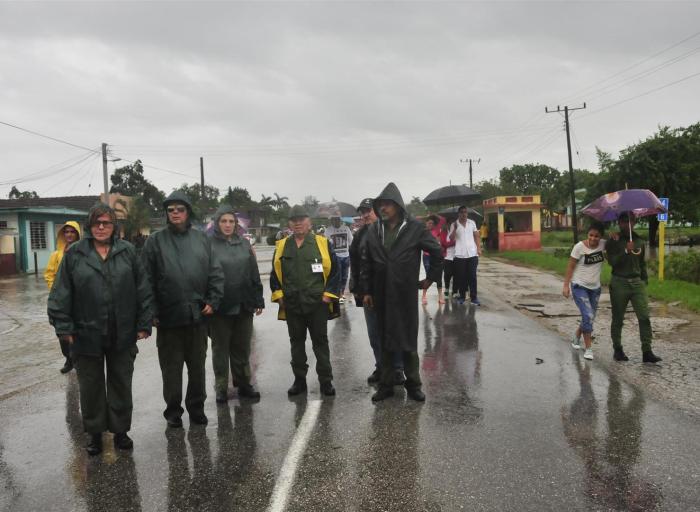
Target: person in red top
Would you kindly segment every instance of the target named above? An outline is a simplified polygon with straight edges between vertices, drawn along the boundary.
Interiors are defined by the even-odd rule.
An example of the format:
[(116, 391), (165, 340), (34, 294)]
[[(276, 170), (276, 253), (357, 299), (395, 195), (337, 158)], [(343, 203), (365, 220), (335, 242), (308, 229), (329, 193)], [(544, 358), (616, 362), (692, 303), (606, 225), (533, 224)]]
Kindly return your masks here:
[[(440, 234), (446, 218), (435, 215), (431, 215), (425, 220), (426, 228), (432, 235), (435, 238), (440, 242), (441, 238)], [(443, 304), (445, 303), (442, 286), (442, 278), (437, 281), (438, 290), (439, 304)], [(424, 251), (423, 256), (423, 263), (426, 274), (427, 275), (429, 271), (429, 264), (430, 258), (429, 254)], [(422, 296), (422, 304), (426, 306), (428, 302), (427, 295), (427, 289), (423, 289)], [(443, 247), (442, 252), (442, 256), (445, 257), (445, 250)]]

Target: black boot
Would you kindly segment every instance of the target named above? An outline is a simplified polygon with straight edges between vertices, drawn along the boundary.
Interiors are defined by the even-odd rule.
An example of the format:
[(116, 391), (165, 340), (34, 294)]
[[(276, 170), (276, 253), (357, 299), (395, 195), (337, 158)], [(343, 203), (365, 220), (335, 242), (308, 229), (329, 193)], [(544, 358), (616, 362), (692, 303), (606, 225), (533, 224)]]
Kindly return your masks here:
[(334, 387), (331, 382), (324, 382), (320, 384), (320, 390), (322, 395), (327, 396), (335, 396), (336, 392)]
[(120, 433), (115, 433), (113, 438), (114, 446), (119, 449), (124, 450), (129, 450), (133, 449), (133, 440), (128, 436), (126, 432)]
[(628, 357), (624, 352), (622, 348), (618, 349), (616, 349), (615, 348), (613, 357), (615, 361), (629, 361)]
[(238, 394), (239, 398), (260, 399), (261, 395), (252, 385), (248, 384), (240, 384), (238, 388)]
[(380, 387), (373, 395), (370, 399), (374, 402), (382, 401), (387, 398), (394, 396), (394, 392), (393, 388), (389, 387)]
[(425, 395), (420, 388), (407, 388), (406, 391), (409, 398), (415, 401), (422, 402), (424, 402), (426, 398)]
[(66, 357), (66, 359), (64, 365), (60, 370), (61, 374), (65, 374), (71, 371), (74, 367), (72, 361), (69, 357)]
[(367, 378), (367, 382), (369, 385), (373, 385), (379, 383), (380, 379), (380, 371), (378, 370), (374, 370), (374, 372)]
[(403, 385), (406, 381), (406, 379), (403, 370), (399, 369), (395, 369), (393, 375), (393, 379), (394, 385)]
[(86, 447), (87, 453), (91, 456), (97, 455), (102, 452), (102, 433), (90, 433), (90, 440)]
[(306, 379), (302, 377), (296, 377), (293, 384), (288, 390), (288, 395), (293, 396), (298, 395), (302, 393), (307, 391), (307, 386)]
[(657, 356), (650, 350), (651, 351), (644, 352), (643, 355), (643, 362), (646, 363), (656, 363), (662, 361), (661, 357)]

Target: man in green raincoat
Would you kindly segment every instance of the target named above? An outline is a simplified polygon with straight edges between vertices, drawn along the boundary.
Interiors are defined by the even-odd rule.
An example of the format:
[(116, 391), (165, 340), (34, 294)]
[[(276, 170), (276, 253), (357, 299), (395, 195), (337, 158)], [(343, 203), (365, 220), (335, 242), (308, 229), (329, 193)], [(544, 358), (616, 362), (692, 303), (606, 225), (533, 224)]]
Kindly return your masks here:
[(205, 381), (205, 363), (207, 347), (208, 324), (207, 319), (218, 307), (223, 296), (224, 278), (222, 269), (212, 250), (211, 241), (203, 232), (193, 229), (191, 224), (192, 210), (189, 199), (182, 191), (176, 190), (163, 203), (167, 217), (167, 227), (149, 237), (143, 251), (145, 266), (153, 288), (154, 306), (154, 324), (157, 328), (157, 347), (163, 382), (163, 394), (166, 405), (164, 415), (170, 427), (182, 427), (182, 378), (183, 366), (187, 365), (188, 377), (185, 405), (192, 423), (205, 424), (209, 421), (204, 413), (204, 403), (206, 398)]

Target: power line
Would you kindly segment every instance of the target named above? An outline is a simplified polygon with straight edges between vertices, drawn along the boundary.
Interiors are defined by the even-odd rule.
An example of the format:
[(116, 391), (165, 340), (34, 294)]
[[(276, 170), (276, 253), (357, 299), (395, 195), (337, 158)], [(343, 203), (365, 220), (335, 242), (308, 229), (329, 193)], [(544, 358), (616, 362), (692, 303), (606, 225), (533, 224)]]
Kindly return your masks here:
[(599, 85), (609, 81), (653, 59), (662, 54), (667, 52), (700, 35), (700, 31), (695, 33), (649, 56), (615, 73), (604, 79), (600, 80), (573, 93), (574, 94), (561, 102), (569, 101), (580, 98), (583, 94), (587, 94), (592, 89), (593, 89)]
[(0, 182), (0, 186), (9, 185), (16, 185), (22, 183), (26, 183), (34, 181), (38, 181), (48, 177), (54, 176), (72, 168), (73, 167), (82, 163), (88, 159), (95, 156), (95, 153), (91, 151), (87, 154), (83, 153), (80, 155), (50, 166), (47, 168), (27, 174), (22, 178), (14, 178), (8, 181)]
[(0, 121), (0, 124), (40, 137), (57, 142), (81, 149), (92, 151), (96, 151), (96, 150), (61, 139), (43, 134), (35, 131), (2, 121)]
[(598, 109), (590, 111), (586, 114), (581, 115), (580, 117), (586, 117), (609, 109), (636, 99), (650, 94), (685, 81), (691, 79), (695, 77), (700, 76), (700, 72), (698, 72), (658, 87), (649, 90), (631, 97), (614, 103)]

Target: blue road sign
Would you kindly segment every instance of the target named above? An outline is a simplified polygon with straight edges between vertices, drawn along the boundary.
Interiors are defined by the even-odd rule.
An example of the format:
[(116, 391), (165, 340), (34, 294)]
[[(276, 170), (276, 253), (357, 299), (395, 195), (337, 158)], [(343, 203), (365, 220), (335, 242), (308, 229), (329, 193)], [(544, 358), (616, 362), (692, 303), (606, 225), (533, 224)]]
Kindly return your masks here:
[(668, 216), (669, 198), (659, 198), (664, 207), (667, 211), (666, 213), (661, 213), (657, 214), (657, 220), (660, 222), (667, 222), (668, 220)]

